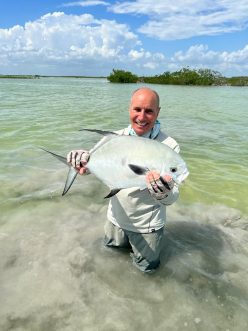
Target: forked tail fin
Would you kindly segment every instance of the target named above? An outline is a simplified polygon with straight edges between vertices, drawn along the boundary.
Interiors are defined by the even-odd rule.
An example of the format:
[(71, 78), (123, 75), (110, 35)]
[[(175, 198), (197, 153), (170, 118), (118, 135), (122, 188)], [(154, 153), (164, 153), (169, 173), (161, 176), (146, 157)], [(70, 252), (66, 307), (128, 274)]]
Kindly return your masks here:
[(62, 195), (63, 196), (68, 192), (74, 181), (78, 173), (79, 172), (75, 170), (74, 167), (68, 165), (67, 160), (66, 158), (60, 155), (54, 153), (44, 148), (40, 147), (42, 150), (50, 154), (56, 158), (63, 163), (70, 167), (67, 177), (66, 181)]
[(49, 153), (59, 160), (63, 163), (67, 165), (68, 165), (67, 160), (64, 156), (61, 156), (50, 151), (42, 147), (39, 147), (39, 148), (48, 153)]
[(71, 166), (68, 173), (66, 181), (62, 195), (63, 197), (66, 194), (72, 185), (78, 173), (78, 171), (77, 171)]

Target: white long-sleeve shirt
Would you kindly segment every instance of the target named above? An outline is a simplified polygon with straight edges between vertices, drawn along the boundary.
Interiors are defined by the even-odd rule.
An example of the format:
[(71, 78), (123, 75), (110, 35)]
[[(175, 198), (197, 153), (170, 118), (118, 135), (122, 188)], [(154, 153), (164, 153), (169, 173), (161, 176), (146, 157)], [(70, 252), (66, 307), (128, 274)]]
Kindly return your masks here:
[[(170, 205), (178, 199), (179, 193), (178, 186), (175, 184), (172, 190), (169, 192), (167, 197), (161, 200), (157, 200), (153, 198), (147, 189), (141, 190), (134, 188), (123, 189), (110, 199), (108, 208), (107, 217), (113, 224), (125, 230), (142, 233), (147, 233), (155, 231), (163, 227), (166, 219), (166, 207), (164, 206)], [(167, 145), (178, 153), (180, 150), (178, 143), (172, 138), (160, 131), (158, 135), (155, 139), (156, 140)], [(117, 132), (119, 135), (128, 135), (128, 129), (126, 128)]]

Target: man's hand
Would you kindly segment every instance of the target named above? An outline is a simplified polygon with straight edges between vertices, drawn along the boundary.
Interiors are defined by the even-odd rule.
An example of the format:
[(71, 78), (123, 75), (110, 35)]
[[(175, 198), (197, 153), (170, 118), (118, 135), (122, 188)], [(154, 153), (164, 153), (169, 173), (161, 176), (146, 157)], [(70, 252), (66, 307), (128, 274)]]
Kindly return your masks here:
[(160, 175), (157, 171), (148, 171), (146, 175), (146, 180), (148, 189), (150, 193), (155, 199), (159, 200), (163, 199), (167, 197), (169, 192), (173, 189), (174, 185), (174, 181), (170, 175), (166, 175), (162, 177)]
[(67, 162), (73, 166), (79, 173), (81, 175), (89, 173), (89, 171), (86, 166), (90, 156), (89, 152), (84, 150), (73, 150), (67, 154)]

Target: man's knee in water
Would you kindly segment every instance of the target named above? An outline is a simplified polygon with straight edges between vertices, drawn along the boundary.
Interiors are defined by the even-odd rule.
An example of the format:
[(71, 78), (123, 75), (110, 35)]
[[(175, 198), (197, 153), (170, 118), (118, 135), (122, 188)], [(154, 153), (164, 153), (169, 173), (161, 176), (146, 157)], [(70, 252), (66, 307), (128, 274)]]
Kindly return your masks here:
[(160, 259), (152, 260), (154, 261), (149, 261), (145, 258), (141, 256), (135, 256), (135, 254), (131, 253), (131, 258), (132, 256), (134, 266), (135, 266), (141, 271), (145, 273), (152, 273), (156, 271), (160, 265)]

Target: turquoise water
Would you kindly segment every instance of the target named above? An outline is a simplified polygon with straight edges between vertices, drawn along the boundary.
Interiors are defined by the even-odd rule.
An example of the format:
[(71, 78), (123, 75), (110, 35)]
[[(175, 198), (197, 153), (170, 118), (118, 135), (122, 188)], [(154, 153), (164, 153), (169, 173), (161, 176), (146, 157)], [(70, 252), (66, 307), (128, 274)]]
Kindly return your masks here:
[(0, 123), (1, 155), (0, 178), (1, 182), (0, 201), (1, 210), (0, 223), (0, 330), (137, 330), (140, 326), (145, 330), (247, 330), (248, 290), (247, 282), (248, 260), (247, 182), (248, 118), (247, 112), (248, 88), (230, 87), (189, 87), (153, 85), (161, 99), (160, 121), (164, 130), (178, 141), (181, 147), (181, 154), (188, 164), (190, 176), (182, 187), (179, 201), (168, 209), (167, 233), (161, 268), (153, 277), (147, 277), (134, 270), (128, 254), (109, 251), (102, 247), (103, 225), (105, 220), (107, 203), (103, 198), (109, 190), (91, 176), (79, 178), (65, 197), (61, 197), (67, 169), (37, 147), (41, 146), (64, 155), (71, 149), (90, 148), (99, 138), (96, 134), (79, 132), (80, 128), (118, 129), (127, 125), (130, 94), (140, 85), (114, 85), (102, 79), (43, 78), (35, 80), (0, 79)]

